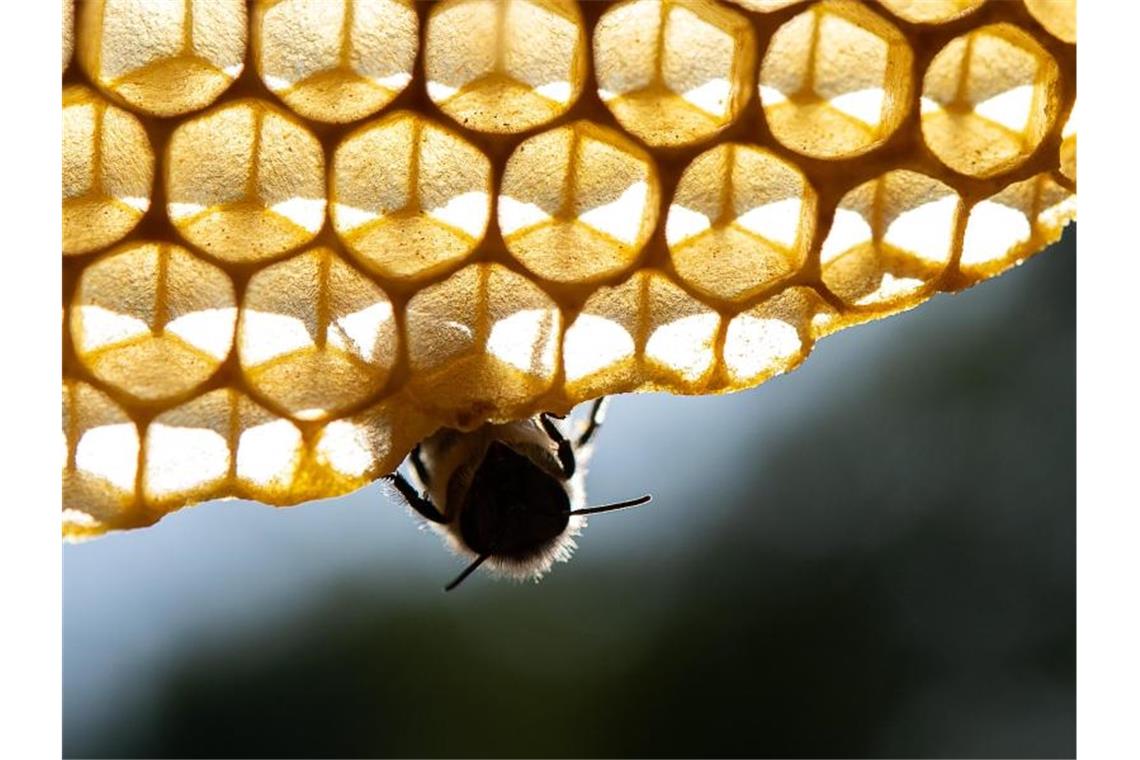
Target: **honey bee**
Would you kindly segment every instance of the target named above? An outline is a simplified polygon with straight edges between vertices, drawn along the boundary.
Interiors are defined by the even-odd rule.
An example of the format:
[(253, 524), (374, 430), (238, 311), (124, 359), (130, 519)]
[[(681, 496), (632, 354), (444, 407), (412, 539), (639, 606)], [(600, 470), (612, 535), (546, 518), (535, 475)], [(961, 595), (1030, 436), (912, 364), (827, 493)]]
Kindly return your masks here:
[(567, 437), (556, 420), (564, 420), (546, 411), (526, 420), (500, 424), (488, 424), (469, 432), (443, 428), (416, 446), (408, 457), (418, 489), (399, 470), (386, 476), (407, 503), (438, 532), (456, 553), (475, 558), (444, 590), (451, 591), (484, 563), (497, 573), (520, 579), (539, 579), (557, 561), (567, 561), (576, 545), (574, 539), (585, 526), (587, 515), (641, 505), (652, 500), (648, 494), (632, 500), (585, 508), (585, 467), (592, 452), (593, 439), (603, 423), (607, 400), (601, 397), (591, 405), (588, 417), (575, 437)]

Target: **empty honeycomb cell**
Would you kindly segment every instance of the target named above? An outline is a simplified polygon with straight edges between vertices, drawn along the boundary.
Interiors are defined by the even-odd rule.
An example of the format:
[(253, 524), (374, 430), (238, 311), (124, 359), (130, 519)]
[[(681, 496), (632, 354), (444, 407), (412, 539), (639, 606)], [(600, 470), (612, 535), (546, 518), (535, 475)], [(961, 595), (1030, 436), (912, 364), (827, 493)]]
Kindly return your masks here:
[(723, 351), (724, 364), (731, 381), (736, 384), (757, 383), (791, 370), (806, 358), (822, 326), (827, 324), (834, 316), (834, 310), (810, 287), (799, 286), (789, 288), (767, 299), (756, 306), (733, 317), (727, 326)]
[(989, 177), (1016, 167), (1032, 154), (1052, 127), (1057, 115), (1059, 71), (1057, 64), (1029, 34), (1013, 25), (1001, 23), (986, 26), (956, 38), (939, 51), (926, 71), (921, 100), (921, 123), (924, 140), (934, 154), (951, 169), (974, 177)]
[(87, 267), (79, 280), (70, 312), (71, 335), (77, 357), (95, 377), (143, 401), (155, 401), (184, 395), (211, 377), (231, 351), (236, 312), (233, 283), (224, 271), (198, 258), (177, 245), (157, 241), (126, 244)]
[(435, 274), (466, 257), (483, 238), (491, 213), (492, 183), (490, 162), (481, 152), (452, 131), (408, 111), (400, 111), (356, 130), (335, 149), (331, 179), (331, 219), (341, 240), (366, 268), (387, 278), (410, 280)]
[(323, 225), (326, 207), (324, 158), (321, 144), (299, 121), (262, 101), (249, 99), (226, 104), (181, 124), (171, 135), (166, 158), (167, 213), (178, 231), (187, 240), (225, 262), (249, 262), (276, 256), (309, 242)]
[(555, 374), (562, 328), (562, 312), (550, 296), (523, 277), (498, 264), (472, 264), (442, 282), (419, 291), (407, 304), (405, 325), (410, 365), (413, 373), (411, 388), (425, 408), (439, 409), (454, 426), (469, 425), (472, 417), (525, 406), (551, 387)]
[(115, 243), (133, 229), (150, 206), (154, 171), (154, 155), (143, 125), (130, 113), (107, 103), (93, 91), (81, 86), (70, 86), (63, 89), (62, 171), (62, 250), (65, 255), (89, 252)]
[(1045, 174), (1011, 184), (997, 193), (974, 204), (969, 213), (958, 267), (961, 273), (971, 280), (979, 280), (993, 276), (1018, 263), (1040, 246), (1040, 241), (1049, 238), (1074, 212), (1075, 197)]
[(1062, 142), (1060, 149), (1060, 170), (1070, 181), (1075, 182), (1077, 169), (1076, 165), (1077, 119), (1077, 106), (1075, 102), (1061, 132)]
[(761, 65), (759, 91), (766, 120), (775, 138), (788, 148), (814, 158), (837, 159), (863, 154), (882, 144), (895, 132), (908, 112), (913, 85), (911, 72), (913, 53), (905, 37), (896, 27), (863, 5), (849, 0), (824, 0), (786, 22), (774, 33)]
[(919, 24), (939, 24), (956, 20), (973, 12), (982, 6), (987, 0), (878, 0), (878, 2), (896, 16), (908, 22)]
[(587, 66), (587, 40), (577, 4), (566, 0), (446, 0), (432, 7), (426, 26), (425, 53), (426, 88), (429, 96), (444, 113), (466, 128), (493, 133), (516, 133), (537, 127), (564, 113), (581, 93)]
[(728, 142), (699, 155), (683, 173), (669, 209), (665, 233), (674, 269), (680, 278), (706, 295), (732, 301), (751, 297), (796, 273), (803, 265), (813, 237), (816, 217), (816, 194), (802, 172), (764, 149)]
[(647, 275), (647, 286), (641, 308), (645, 324), (644, 358), (649, 375), (654, 382), (676, 392), (697, 393), (703, 390), (711, 379), (716, 366), (716, 342), (721, 323), (720, 315), (705, 304), (693, 298), (662, 274), (654, 272)]
[(301, 432), (292, 423), (273, 414), (234, 389), (222, 388), (204, 394), (155, 417), (145, 429), (143, 448), (143, 494), (149, 506), (160, 509), (180, 506), (187, 501), (208, 498), (226, 490), (273, 502), (281, 500), (280, 492), (293, 484), (303, 451)]
[(108, 94), (137, 110), (158, 116), (174, 116), (206, 107), (221, 95), (240, 74), (244, 65), (247, 25), (245, 0), (87, 0), (82, 3), (78, 34), (80, 63), (91, 81)]
[(589, 282), (619, 273), (631, 266), (657, 224), (660, 188), (656, 168), (651, 157), (622, 134), (582, 121), (540, 134), (521, 143), (507, 160), (498, 203), (498, 223), (510, 254), (539, 277), (560, 282)]
[(891, 308), (901, 305), (932, 286), (951, 261), (956, 227), (961, 209), (961, 199), (952, 188), (930, 177), (908, 170), (896, 170), (861, 185), (844, 195), (835, 211), (830, 232), (822, 244), (821, 255), (822, 280), (829, 290), (851, 307)]
[(238, 357), (249, 387), (299, 420), (323, 419), (380, 392), (396, 359), (398, 340), (392, 305), (383, 291), (372, 281), (349, 266), (328, 248), (316, 248), (256, 272), (245, 290), (238, 330)]
[(566, 390), (575, 397), (589, 398), (606, 393), (606, 388), (634, 388), (641, 382), (640, 356), (644, 343), (641, 327), (649, 275), (639, 271), (618, 286), (599, 288), (590, 296), (566, 331), (563, 343), (563, 364)]
[(1050, 34), (1063, 41), (1070, 44), (1075, 44), (1077, 40), (1077, 23), (1076, 0), (1024, 0), (1030, 13)]
[(258, 0), (252, 19), (254, 57), (259, 75), (267, 87), (297, 113), (309, 119), (330, 122), (350, 122), (372, 114), (385, 106), (410, 83), (418, 45), (418, 20), (409, 0)]
[(677, 146), (703, 141), (735, 121), (751, 96), (756, 41), (748, 20), (730, 9), (702, 0), (631, 0), (609, 9), (599, 20), (594, 37), (594, 57), (600, 97), (625, 129), (653, 146)]
[(139, 443), (137, 426), (128, 413), (102, 392), (83, 382), (64, 378), (62, 404), (64, 528), (67, 532), (79, 536), (99, 533), (108, 528), (132, 522), (135, 493)]
[(331, 421), (321, 429), (312, 446), (316, 464), (335, 480), (348, 482), (349, 487), (358, 487), (396, 468), (407, 450), (432, 433), (438, 426), (402, 398), (396, 397), (384, 401), (357, 414)]

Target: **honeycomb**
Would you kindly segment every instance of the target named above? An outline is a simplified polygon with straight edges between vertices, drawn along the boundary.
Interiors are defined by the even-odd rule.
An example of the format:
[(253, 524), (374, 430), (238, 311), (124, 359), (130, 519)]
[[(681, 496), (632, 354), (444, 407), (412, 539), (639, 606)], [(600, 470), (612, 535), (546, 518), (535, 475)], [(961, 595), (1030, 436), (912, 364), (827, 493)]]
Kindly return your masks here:
[(283, 506), (352, 491), (394, 469), (415, 443), (440, 426), (464, 428), (570, 408), (597, 395), (650, 390), (699, 395), (740, 390), (797, 367), (822, 336), (917, 306), (936, 293), (960, 290), (1014, 267), (1055, 239), (1076, 214), (1075, 2), (1063, 0), (826, 0), (640, 1), (577, 4), (568, 0), (453, 0), (428, 4), (375, 0), (63, 0), (63, 531), (71, 539), (152, 524), (171, 511), (209, 498), (240, 497)]

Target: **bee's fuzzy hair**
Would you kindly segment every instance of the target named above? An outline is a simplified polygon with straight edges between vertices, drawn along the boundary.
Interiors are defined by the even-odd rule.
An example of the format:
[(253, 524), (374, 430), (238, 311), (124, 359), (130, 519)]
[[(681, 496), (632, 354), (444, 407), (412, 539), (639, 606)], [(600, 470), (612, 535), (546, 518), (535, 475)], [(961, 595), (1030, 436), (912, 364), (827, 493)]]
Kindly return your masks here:
[[(578, 515), (570, 517), (566, 530), (524, 560), (493, 556), (486, 561), (485, 567), (495, 575), (521, 582), (529, 580), (539, 581), (552, 567), (556, 562), (565, 562), (569, 560), (577, 546), (574, 539), (580, 535), (587, 522), (586, 516)], [(478, 556), (466, 546), (459, 534), (458, 522), (440, 525), (434, 524), (430, 526), (438, 532), (454, 554), (472, 560)]]

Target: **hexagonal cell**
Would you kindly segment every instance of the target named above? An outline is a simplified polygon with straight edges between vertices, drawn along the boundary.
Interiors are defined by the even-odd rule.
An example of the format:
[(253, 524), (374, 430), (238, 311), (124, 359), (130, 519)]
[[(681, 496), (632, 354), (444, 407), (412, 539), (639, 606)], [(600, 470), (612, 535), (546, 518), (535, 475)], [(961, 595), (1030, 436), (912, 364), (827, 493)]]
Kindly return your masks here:
[(1016, 167), (1032, 154), (1050, 129), (1057, 115), (1059, 70), (1057, 64), (1035, 40), (1017, 27), (1003, 23), (986, 26), (952, 40), (933, 59), (924, 78), (921, 102), (923, 138), (931, 151), (948, 167), (963, 174), (978, 177), (989, 177)]
[(733, 318), (727, 326), (723, 351), (724, 365), (730, 380), (737, 386), (754, 385), (795, 368), (807, 357), (818, 334), (817, 325), (824, 324), (835, 316), (835, 312), (812, 288), (800, 286), (787, 289)]
[(1062, 141), (1060, 149), (1060, 171), (1071, 181), (1076, 182), (1077, 162), (1077, 105), (1075, 101), (1061, 133)]
[(331, 122), (350, 122), (373, 113), (385, 106), (410, 83), (418, 44), (418, 19), (409, 0), (259, 0), (254, 12), (252, 29), (258, 74), (267, 87), (297, 113), (309, 119)]
[(199, 259), (177, 245), (153, 242), (130, 243), (89, 265), (80, 277), (70, 312), (70, 329), (77, 358), (99, 379), (139, 399), (152, 402), (188, 393), (211, 377), (231, 351), (236, 312), (233, 283), (224, 271)]
[(1018, 263), (1053, 239), (1062, 226), (1075, 216), (1075, 196), (1052, 180), (1047, 173), (1014, 183), (994, 195), (974, 204), (968, 217), (958, 269), (970, 280), (979, 280), (993, 276)]
[(454, 133), (412, 112), (400, 111), (351, 133), (335, 151), (331, 181), (331, 216), (335, 230), (350, 251), (370, 270), (391, 279), (412, 280), (436, 274), (466, 257), (483, 238), (491, 211), (492, 183), (490, 162), (481, 152)]
[(711, 380), (716, 364), (716, 341), (721, 323), (721, 316), (705, 304), (691, 297), (661, 273), (650, 272), (641, 313), (646, 320), (644, 350), (645, 366), (653, 380), (671, 390), (689, 393), (699, 392)]
[(133, 229), (150, 206), (154, 169), (154, 155), (144, 128), (137, 118), (128, 112), (108, 104), (93, 91), (81, 86), (70, 86), (63, 89), (62, 174), (63, 217), (62, 222), (62, 248), (65, 255), (89, 252), (113, 244)]
[(906, 21), (918, 24), (942, 24), (961, 18), (973, 12), (982, 6), (987, 0), (878, 0), (878, 2), (896, 16)]
[(62, 414), (64, 453), (63, 470), (63, 517), (65, 534), (73, 538), (99, 533), (125, 520), (135, 503), (135, 496), (139, 443), (138, 431), (131, 417), (107, 395), (85, 383), (65, 378), (63, 383)]
[(500, 191), (497, 219), (509, 252), (527, 268), (542, 278), (562, 282), (589, 282), (617, 274), (632, 264), (656, 225), (660, 193), (656, 169), (650, 156), (622, 135), (582, 120), (528, 139), (517, 147), (507, 162)]
[(162, 117), (178, 115), (206, 107), (225, 91), (243, 70), (246, 42), (246, 3), (242, 0), (91, 0), (81, 4), (78, 35), (80, 63), (89, 77), (101, 90), (141, 111)]
[(426, 85), (429, 96), (446, 114), (467, 128), (491, 133), (517, 133), (541, 125), (564, 113), (579, 95), (584, 82), (587, 63), (586, 36), (577, 4), (566, 0), (446, 0), (433, 6), (427, 22), (424, 46)]
[(1026, 6), (1033, 17), (1053, 36), (1069, 44), (1077, 44), (1077, 23), (1076, 0), (1025, 0)]
[(745, 17), (728, 9), (702, 0), (631, 0), (608, 9), (598, 22), (594, 37), (594, 56), (600, 96), (624, 128), (654, 147), (692, 144), (709, 138), (734, 121), (749, 100), (756, 52), (753, 29)]
[(379, 475), (393, 471), (412, 447), (436, 429), (437, 424), (420, 413), (400, 395), (383, 401), (353, 416), (331, 421), (322, 428), (315, 438), (312, 447), (316, 463), (335, 478), (348, 480), (347, 486), (363, 485)]
[(177, 507), (189, 501), (202, 500), (221, 493), (239, 493), (268, 501), (278, 501), (281, 493), (292, 487), (302, 454), (302, 435), (294, 424), (273, 414), (232, 388), (222, 388), (205, 394), (155, 417), (146, 428), (143, 446), (143, 492), (149, 506), (161, 508)]
[(743, 300), (773, 286), (797, 272), (804, 262), (814, 234), (816, 219), (816, 194), (800, 170), (763, 149), (729, 142), (699, 155), (682, 175), (669, 210), (665, 234), (673, 265), (680, 278), (705, 295), (732, 301)]
[(238, 358), (249, 386), (299, 420), (322, 419), (360, 403), (381, 390), (397, 357), (398, 337), (391, 302), (376, 284), (343, 262), (330, 248), (316, 248), (254, 273), (246, 289), (238, 329)]
[(425, 409), (434, 409), (460, 427), (474, 423), (489, 411), (508, 418), (510, 409), (521, 407), (548, 389), (553, 383), (563, 320), (557, 303), (529, 280), (497, 264), (473, 264), (414, 295), (406, 306), (406, 329), (409, 361), (412, 371), (411, 390)]
[(905, 37), (894, 26), (864, 6), (849, 0), (825, 0), (787, 21), (773, 35), (761, 66), (759, 90), (765, 116), (773, 135), (786, 147), (810, 157), (835, 159), (861, 155), (884, 143), (894, 132), (908, 112), (912, 88), (911, 70), (913, 55)]
[(831, 229), (821, 249), (822, 280), (829, 289), (851, 307), (891, 308), (902, 304), (933, 285), (951, 260), (955, 230), (961, 210), (961, 200), (953, 189), (934, 179), (909, 170), (896, 170), (863, 184), (843, 196), (835, 212)]
[(326, 207), (324, 158), (321, 144), (297, 119), (261, 101), (252, 99), (232, 102), (181, 124), (172, 134), (167, 150), (166, 167), (167, 213), (182, 237), (214, 256), (227, 262), (248, 262), (270, 258), (309, 242), (322, 227)]

